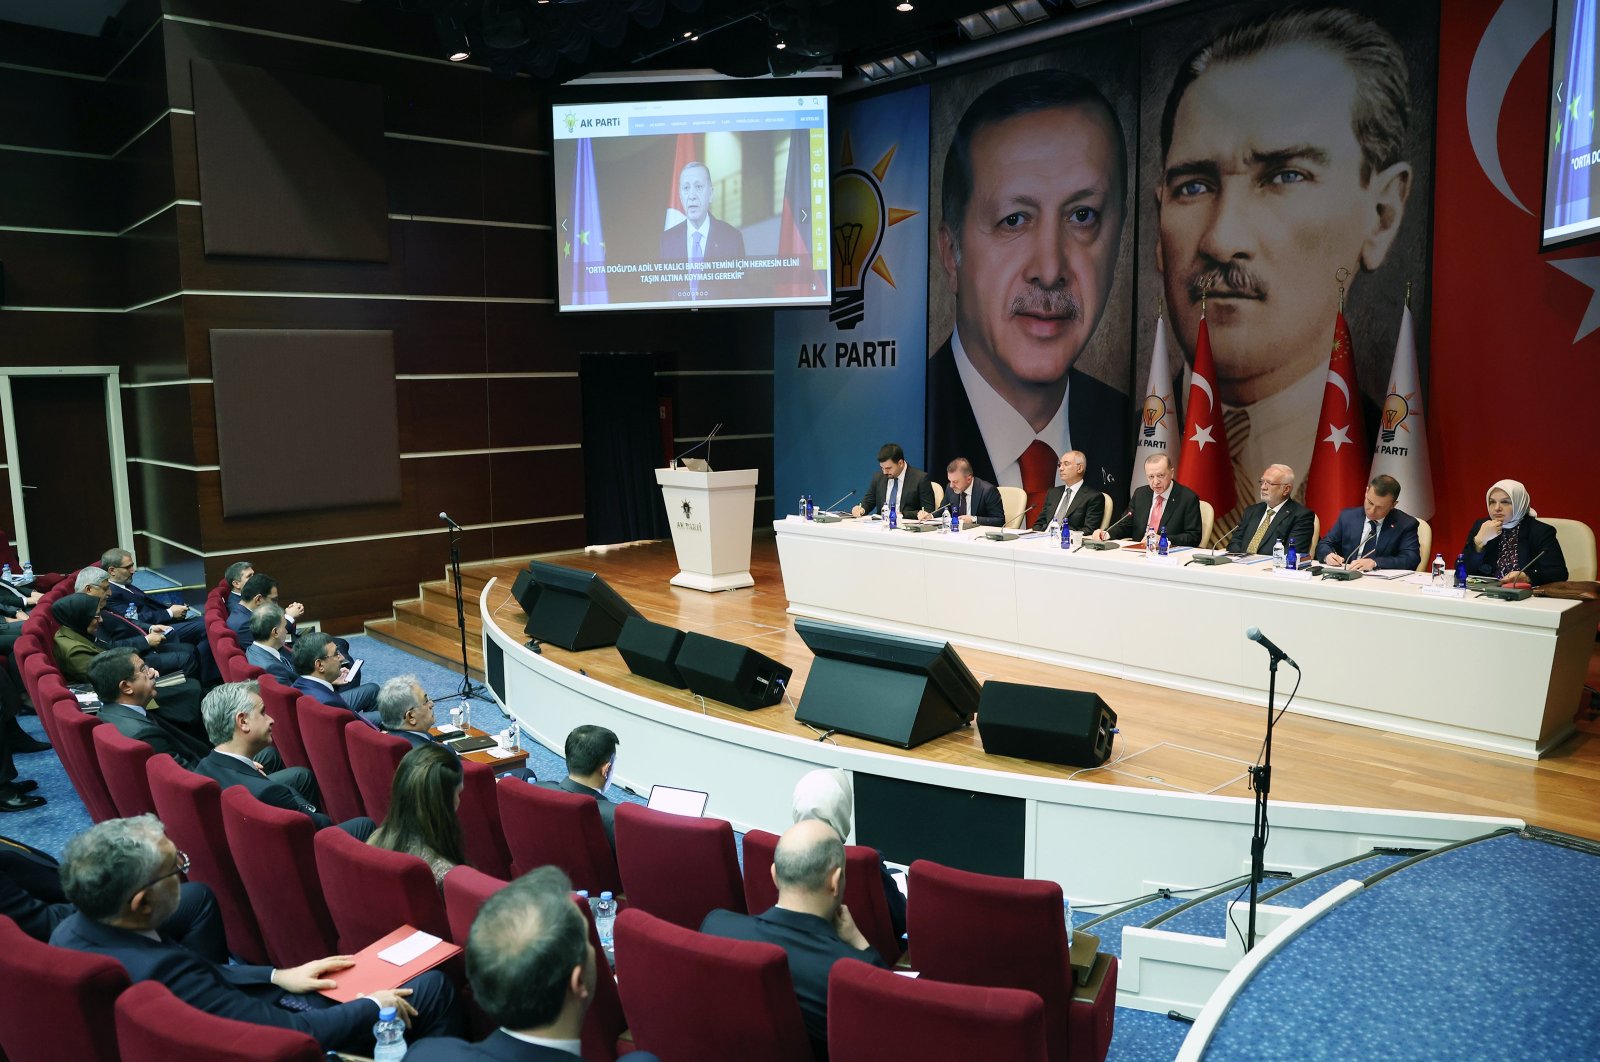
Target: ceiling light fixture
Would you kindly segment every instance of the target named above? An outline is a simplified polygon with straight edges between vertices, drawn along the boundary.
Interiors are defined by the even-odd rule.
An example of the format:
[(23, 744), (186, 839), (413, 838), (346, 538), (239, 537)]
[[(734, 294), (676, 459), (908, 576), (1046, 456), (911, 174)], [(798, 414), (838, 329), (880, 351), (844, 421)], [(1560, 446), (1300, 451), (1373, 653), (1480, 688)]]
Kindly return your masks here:
[(783, 50), (787, 48), (787, 45), (785, 41), (779, 40), (775, 46), (777, 50)]
[(451, 62), (462, 62), (471, 57), (470, 43), (462, 26), (453, 16), (441, 15), (436, 17), (436, 27), (444, 54)]
[(908, 0), (901, 0), (896, 6), (896, 11), (903, 13), (908, 13), (914, 11), (914, 5)]
[(961, 32), (969, 39), (976, 40), (1045, 20), (1051, 16), (1046, 2), (1039, 0), (1011, 0), (979, 12), (961, 17), (956, 20)]

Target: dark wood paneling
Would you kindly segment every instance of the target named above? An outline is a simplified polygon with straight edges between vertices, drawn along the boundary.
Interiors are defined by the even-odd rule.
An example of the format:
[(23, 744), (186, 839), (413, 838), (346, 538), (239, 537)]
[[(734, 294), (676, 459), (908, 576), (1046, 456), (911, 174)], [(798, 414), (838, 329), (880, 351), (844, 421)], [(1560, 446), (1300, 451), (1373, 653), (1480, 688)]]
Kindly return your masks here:
[(485, 227), (482, 230), (484, 259), (485, 293), (495, 297), (525, 297), (555, 289), (555, 282), (552, 270), (553, 254), (553, 237), (549, 231)]
[(579, 381), (574, 377), (557, 378), (528, 378), (495, 380), (489, 391), (489, 414), (490, 444), (497, 447), (539, 445), (581, 442), (581, 407)]
[(386, 141), (387, 169), (386, 174), (391, 213), (478, 219), (484, 210), (482, 163), (485, 152), (479, 149), (391, 138)]
[(123, 382), (149, 382), (188, 378), (192, 375), (205, 375), (192, 372), (192, 365), (186, 354), (184, 339), (184, 316), (187, 298), (180, 297), (164, 300), (153, 305), (114, 318), (120, 345), (104, 348), (108, 361), (121, 362)]
[[(553, 306), (525, 304), (488, 304), (484, 308), (487, 325), (486, 350), (488, 372), (538, 371), (543, 372), (576, 372), (578, 368), (577, 348), (568, 336), (557, 331)], [(603, 330), (609, 323), (591, 318), (587, 323), (591, 329)]]
[(0, 150), (0, 224), (11, 226), (113, 232), (121, 227), (115, 191), (115, 164), (109, 160), (46, 155)]
[[(183, 114), (171, 114), (163, 132), (170, 155), (171, 174), (169, 178), (176, 198), (200, 200), (202, 192), (198, 162), (198, 149), (195, 116)], [(153, 130), (148, 136), (157, 136)]]
[(433, 380), (400, 380), (397, 384), (401, 453), (483, 448), (491, 445), (489, 435), (489, 411), (491, 382), (482, 379), (462, 380), (437, 379)]
[(420, 222), (391, 222), (391, 226), (404, 236), (405, 242), (396, 249), (397, 254), (403, 255), (404, 268), (401, 283), (408, 294), (418, 295), (481, 296), (486, 293), (484, 248), (484, 230), (481, 226)]
[[(0, 129), (6, 130), (6, 142), (20, 146), (108, 155), (139, 128), (136, 102), (107, 82), (54, 75), (0, 66)], [(159, 112), (149, 112), (143, 120), (147, 121)]]
[[(397, 372), (409, 371), (400, 363), (398, 335), (404, 331), (400, 323), (409, 304), (396, 300), (320, 299), (235, 296), (186, 296), (184, 300), (183, 347), (194, 376), (209, 376), (211, 371), (209, 330), (215, 328), (315, 328), (388, 329), (397, 331)], [(452, 306), (461, 304), (422, 303), (418, 306)]]
[(500, 521), (573, 514), (584, 512), (583, 455), (580, 449), (493, 454), (491, 461), (491, 480), (484, 488), (493, 500), (493, 520)]
[(0, 20), (0, 62), (93, 76), (100, 76), (131, 42), (122, 42)]
[(0, 355), (7, 365), (18, 366), (80, 365), (93, 361), (107, 364), (116, 363), (127, 337), (127, 315), (106, 313), (32, 312), (6, 310), (0, 313)]
[[(195, 384), (154, 387), (123, 388), (121, 397), (126, 455), (192, 465), (213, 462), (197, 460), (195, 454), (195, 440), (202, 432), (201, 425), (193, 424), (194, 414), (200, 402), (199, 392), (204, 392), (205, 401), (210, 402), (210, 385)], [(214, 439), (213, 416), (206, 414), (204, 435)]]
[(136, 529), (151, 531), (169, 540), (196, 548), (202, 543), (201, 496), (203, 478), (208, 477), (215, 483), (217, 473), (202, 473), (134, 462), (127, 464), (130, 496), (137, 499), (134, 504)]
[(136, 530), (131, 546), (141, 567), (159, 570), (164, 575), (184, 585), (204, 585), (208, 588), (216, 581), (206, 582), (203, 559), (187, 551), (172, 547), (161, 541)]
[(488, 151), (484, 153), (483, 180), (483, 213), (486, 219), (552, 225), (554, 203), (551, 191), (551, 161), (548, 155), (530, 155)]
[(479, 373), (487, 371), (486, 341), (486, 316), (498, 308), (477, 303), (419, 302), (396, 303), (401, 321), (396, 330), (396, 371), (402, 373)]
[(339, 262), (211, 256), (205, 255), (200, 207), (182, 206), (177, 208), (182, 273), (185, 287), (216, 290), (341, 292), (396, 294), (404, 291), (403, 267), (406, 251), (405, 223), (389, 222), (390, 261), (386, 263)]
[(584, 519), (576, 519), (493, 528), (493, 558), (503, 558), (578, 549), (587, 544)]
[(495, 519), (491, 485), (493, 462), (491, 455), (475, 454), (448, 457), (407, 459), (402, 464), (412, 473), (418, 511), (414, 526), (430, 528), (440, 526), (438, 512), (445, 511), (460, 524), (486, 523)]
[(167, 209), (132, 229), (117, 241), (123, 247), (125, 279), (121, 305), (133, 306), (175, 294), (183, 285), (179, 270), (178, 221), (176, 209)]
[(771, 432), (773, 424), (773, 378), (770, 374), (750, 375), (724, 373), (713, 376), (682, 376), (658, 378), (659, 391), (673, 399), (674, 435), (694, 438), (706, 433), (717, 423), (722, 423), (722, 434), (734, 435)]
[(121, 249), (116, 238), (0, 231), (0, 260), (5, 262), (7, 305), (94, 308), (122, 308), (123, 271)]

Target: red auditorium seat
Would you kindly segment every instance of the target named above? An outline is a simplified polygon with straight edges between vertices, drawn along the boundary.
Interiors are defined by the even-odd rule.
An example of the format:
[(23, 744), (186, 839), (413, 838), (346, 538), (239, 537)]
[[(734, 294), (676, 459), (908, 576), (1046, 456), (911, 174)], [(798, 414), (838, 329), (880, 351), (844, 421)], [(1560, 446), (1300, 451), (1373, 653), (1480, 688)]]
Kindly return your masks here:
[(746, 906), (731, 826), (724, 820), (680, 816), (626, 803), (617, 806), (614, 823), (618, 863), (629, 905), (685, 928), (697, 930), (708, 912), (721, 908), (745, 914)]
[(831, 968), (828, 993), (828, 1041), (830, 1062), (882, 1062), (886, 1040), (892, 1041), (894, 1055), (907, 1058), (990, 1058), (1016, 1062), (1047, 1062), (1045, 1013), (1041, 999), (1034, 993), (1014, 989), (975, 987), (907, 977), (860, 962), (840, 961)]
[(229, 951), (249, 964), (266, 964), (267, 956), (260, 930), (233, 856), (222, 819), (220, 803), (221, 788), (216, 781), (180, 767), (169, 755), (154, 755), (146, 763), (147, 778), (155, 809), (173, 843), (190, 856), (191, 864), (187, 879), (207, 884), (213, 892), (222, 915)]
[(108, 957), (52, 947), (27, 936), (10, 919), (0, 915), (0, 1018), (0, 1049), (11, 1062), (117, 1062), (119, 1057), (112, 1013), (116, 999), (130, 984), (123, 965)]
[[(467, 860), (477, 869), (494, 877), (509, 880), (512, 875), (510, 854), (502, 826), (497, 791), (497, 777), (493, 769), (487, 765), (463, 758), (463, 790), (458, 814), (462, 824)], [(531, 788), (527, 783), (517, 779), (511, 779), (505, 784)]]
[(180, 1058), (204, 1059), (208, 1062), (321, 1062), (325, 1054), (317, 1041), (307, 1034), (291, 1029), (262, 1025), (213, 1016), (186, 1003), (157, 981), (144, 981), (126, 990), (115, 1004), (115, 1028), (123, 1062), (168, 1062)]
[(315, 827), (309, 816), (264, 804), (239, 785), (222, 792), (220, 802), (223, 825), (243, 887), (249, 896), (267, 952), (274, 966), (291, 967), (339, 952), (337, 934), (323, 894), (314, 848)]
[(493, 894), (506, 886), (506, 881), (481, 872), (470, 866), (458, 866), (445, 875), (442, 890), (452, 940), (465, 946), (473, 921), (482, 905)]
[(336, 823), (365, 815), (365, 809), (351, 769), (344, 729), (353, 717), (348, 710), (324, 705), (302, 694), (295, 702), (295, 714), (299, 721), (306, 751), (323, 796), (327, 813)]
[(125, 736), (113, 726), (97, 726), (91, 735), (97, 761), (120, 817), (130, 817), (156, 812), (146, 773), (146, 762), (156, 754), (149, 744)]
[(98, 719), (83, 712), (75, 698), (69, 697), (52, 702), (49, 709), (55, 721), (56, 748), (70, 781), (95, 823), (119, 817), (115, 802), (101, 772), (92, 734), (102, 727)]
[(797, 1003), (785, 953), (776, 945), (711, 937), (659, 919), (633, 906), (620, 912), (616, 926), (617, 978), (632, 1037), (638, 1048), (668, 1059), (761, 1059), (770, 1062), (811, 1062), (813, 1054)]
[(299, 692), (286, 687), (268, 675), (264, 675), (258, 680), (265, 711), (273, 720), (273, 744), (277, 747), (286, 766), (311, 768), (311, 764), (306, 749), (296, 709)]
[(359, 841), (340, 829), (325, 829), (317, 833), (314, 842), (318, 872), (338, 936), (340, 953), (352, 954), (404, 924), (452, 940), (441, 893), (426, 862), (414, 856), (382, 849)]
[(376, 730), (347, 712), (348, 721), (345, 727), (345, 739), (351, 770), (368, 816), (381, 823), (387, 815), (393, 780), (402, 759), (414, 747), (406, 739)]
[(497, 795), (504, 836), (512, 854), (512, 876), (518, 876), (540, 865), (560, 866), (576, 887), (597, 897), (602, 891), (623, 892), (616, 859), (605, 833), (594, 798), (524, 783), (505, 783), (500, 784)]
[(1074, 981), (1068, 958), (1062, 888), (1054, 882), (1000, 877), (973, 873), (919, 859), (910, 868), (908, 919), (913, 964), (925, 978), (952, 983), (1027, 990), (1040, 996), (1046, 1008), (1049, 1057), (1055, 1061), (1102, 1062), (1111, 1041), (1117, 983), (1117, 960), (1103, 955), (1099, 961), (1108, 965), (1093, 1001), (1075, 999)]
[[(846, 846), (845, 903), (858, 927), (874, 948), (891, 966), (899, 962), (902, 952), (889, 911), (877, 851), (868, 846)], [(763, 913), (777, 902), (777, 889), (771, 873), (778, 836), (765, 831), (751, 830), (743, 836), (743, 883), (748, 912)]]

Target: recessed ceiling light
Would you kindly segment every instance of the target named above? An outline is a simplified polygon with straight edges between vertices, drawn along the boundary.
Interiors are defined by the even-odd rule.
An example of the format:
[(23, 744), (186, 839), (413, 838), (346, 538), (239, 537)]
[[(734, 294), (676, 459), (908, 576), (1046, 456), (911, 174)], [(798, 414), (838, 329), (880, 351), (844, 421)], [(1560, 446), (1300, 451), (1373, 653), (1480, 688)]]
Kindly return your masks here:
[(908, 0), (901, 0), (896, 7), (897, 12), (908, 13), (914, 10), (914, 5)]
[(775, 46), (777, 50), (782, 50), (786, 49), (786, 42), (782, 41), (778, 41)]

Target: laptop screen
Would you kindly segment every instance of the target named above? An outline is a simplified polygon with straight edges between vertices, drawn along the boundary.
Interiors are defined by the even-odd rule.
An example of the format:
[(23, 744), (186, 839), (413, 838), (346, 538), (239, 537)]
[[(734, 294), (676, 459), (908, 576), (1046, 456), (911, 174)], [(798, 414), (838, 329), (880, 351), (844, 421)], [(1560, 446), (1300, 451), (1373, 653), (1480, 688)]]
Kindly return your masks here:
[(651, 790), (647, 806), (651, 809), (692, 817), (701, 817), (708, 801), (708, 793), (659, 785), (654, 785)]

